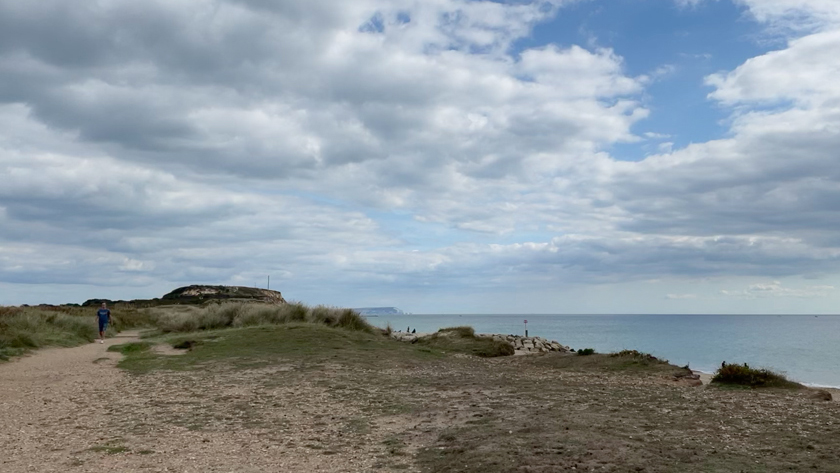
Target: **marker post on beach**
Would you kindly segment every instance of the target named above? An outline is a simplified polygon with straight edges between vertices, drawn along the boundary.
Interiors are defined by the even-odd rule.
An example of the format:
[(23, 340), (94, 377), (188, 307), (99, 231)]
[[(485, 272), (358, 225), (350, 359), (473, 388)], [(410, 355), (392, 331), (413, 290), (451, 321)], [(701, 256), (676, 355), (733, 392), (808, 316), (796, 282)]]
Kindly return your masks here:
[(527, 323), (528, 323), (527, 319), (524, 320), (525, 328), (525, 337), (528, 337)]

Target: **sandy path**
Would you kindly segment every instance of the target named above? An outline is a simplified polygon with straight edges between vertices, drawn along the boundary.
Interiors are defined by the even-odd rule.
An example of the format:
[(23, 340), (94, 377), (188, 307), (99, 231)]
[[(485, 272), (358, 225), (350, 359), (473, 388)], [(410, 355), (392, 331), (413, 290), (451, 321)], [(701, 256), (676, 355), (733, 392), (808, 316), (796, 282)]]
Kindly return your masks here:
[[(107, 350), (109, 346), (135, 340), (138, 334), (126, 332), (115, 338), (74, 348), (45, 349), (0, 366), (0, 473), (40, 472), (167, 471), (190, 472), (265, 472), (274, 471), (351, 472), (372, 471), (377, 456), (383, 456), (381, 441), (391, 427), (356, 435), (342, 431), (336, 409), (324, 387), (301, 383), (265, 391), (253, 384), (256, 372), (221, 371), (159, 372), (135, 377), (115, 367), (121, 355)], [(341, 417), (361, 418), (364, 414), (356, 409), (342, 406)], [(270, 419), (268, 428), (246, 425), (262, 418)], [(287, 367), (271, 368), (270, 377), (281, 376)], [(333, 440), (329, 455), (317, 443)], [(189, 425), (194, 422), (204, 423), (197, 429)], [(411, 466), (400, 471), (416, 471)], [(336, 419), (326, 423), (318, 419)]]
[(137, 332), (124, 332), (117, 337), (108, 339), (104, 344), (93, 343), (73, 348), (56, 348), (40, 350), (31, 355), (0, 365), (0, 443), (3, 455), (0, 459), (0, 471), (11, 473), (21, 471), (62, 471), (73, 465), (74, 452), (84, 450), (101, 441), (99, 430), (107, 419), (101, 408), (117, 392), (125, 376), (115, 365), (121, 354), (106, 351), (110, 345), (125, 343), (137, 338)]

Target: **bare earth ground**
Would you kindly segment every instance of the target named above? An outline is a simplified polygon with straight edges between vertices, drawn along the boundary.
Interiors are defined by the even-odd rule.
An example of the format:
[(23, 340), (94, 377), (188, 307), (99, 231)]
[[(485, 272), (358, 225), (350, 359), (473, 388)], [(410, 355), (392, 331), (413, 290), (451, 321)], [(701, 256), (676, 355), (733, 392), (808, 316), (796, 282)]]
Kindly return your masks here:
[[(664, 372), (644, 373), (591, 369), (581, 357), (554, 355), (484, 359), (467, 356), (416, 358), (379, 355), (364, 359), (364, 352), (320, 358), (281, 357), (250, 365), (202, 361), (193, 370), (160, 370), (131, 375), (114, 366), (121, 355), (104, 351), (110, 344), (127, 342), (125, 338), (75, 348), (44, 350), (0, 367), (0, 469), (3, 473), (63, 471), (102, 471), (359, 472), (367, 471), (448, 472), (544, 472), (567, 471), (637, 472), (761, 472), (794, 471), (840, 472), (840, 403), (815, 400), (808, 391), (737, 390), (689, 386)], [(187, 364), (191, 355), (175, 357)]]

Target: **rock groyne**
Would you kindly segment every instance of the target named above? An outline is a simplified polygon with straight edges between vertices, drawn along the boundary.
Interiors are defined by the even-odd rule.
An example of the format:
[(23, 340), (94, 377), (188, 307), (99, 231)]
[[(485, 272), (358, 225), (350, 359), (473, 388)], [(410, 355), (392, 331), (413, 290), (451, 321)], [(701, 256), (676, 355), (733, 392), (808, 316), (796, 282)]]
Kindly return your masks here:
[[(510, 343), (514, 348), (517, 354), (557, 352), (564, 353), (570, 353), (572, 349), (557, 342), (540, 337), (528, 337), (517, 335), (489, 334), (476, 334), (475, 337), (489, 338)], [(392, 332), (390, 336), (400, 341), (413, 343), (420, 339), (432, 335), (427, 333)]]
[(516, 335), (486, 334), (476, 336), (491, 338), (502, 341), (506, 341), (512, 344), (517, 352), (526, 353), (535, 353), (556, 352), (567, 353), (572, 351), (570, 347), (563, 345), (556, 341), (549, 340), (541, 337), (528, 337)]

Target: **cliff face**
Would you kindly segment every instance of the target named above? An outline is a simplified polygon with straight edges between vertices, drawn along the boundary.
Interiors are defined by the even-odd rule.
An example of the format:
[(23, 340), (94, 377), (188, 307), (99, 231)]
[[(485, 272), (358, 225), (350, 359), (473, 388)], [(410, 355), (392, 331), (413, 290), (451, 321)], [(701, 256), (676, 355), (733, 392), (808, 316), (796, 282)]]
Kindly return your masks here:
[(257, 288), (236, 286), (224, 286), (192, 285), (176, 289), (158, 299), (145, 300), (117, 301), (105, 299), (91, 299), (84, 302), (82, 307), (95, 307), (104, 302), (110, 305), (130, 305), (136, 307), (152, 307), (171, 304), (200, 304), (211, 301), (250, 302), (257, 302), (275, 304), (286, 304), (285, 300), (280, 292), (271, 290)]
[(193, 285), (179, 288), (163, 296), (162, 300), (166, 301), (186, 303), (195, 302), (201, 302), (211, 300), (231, 300), (256, 301), (277, 304), (282, 304), (286, 303), (280, 292), (266, 289), (237, 286), (218, 286)]

